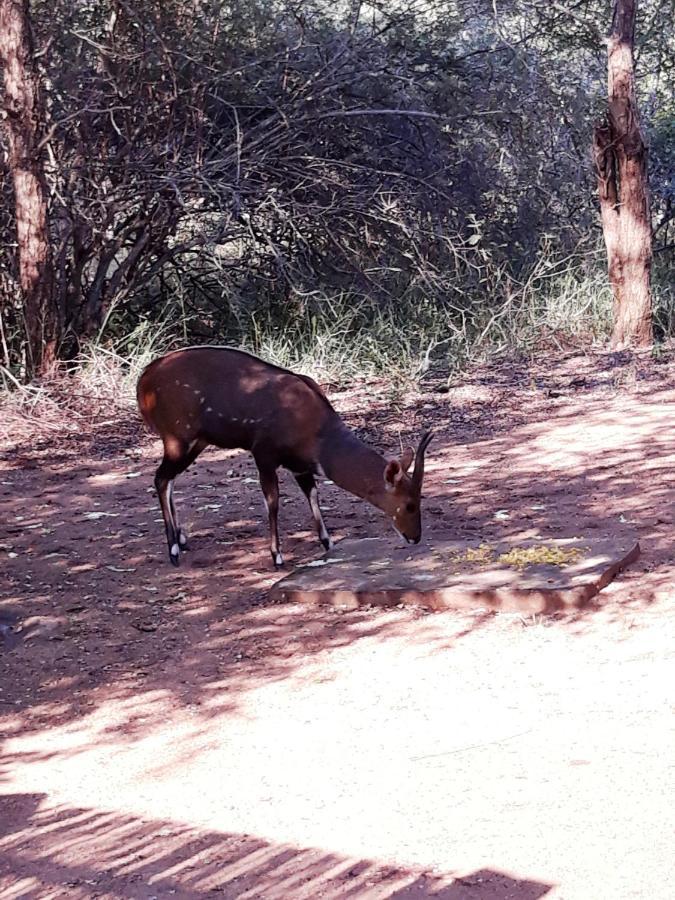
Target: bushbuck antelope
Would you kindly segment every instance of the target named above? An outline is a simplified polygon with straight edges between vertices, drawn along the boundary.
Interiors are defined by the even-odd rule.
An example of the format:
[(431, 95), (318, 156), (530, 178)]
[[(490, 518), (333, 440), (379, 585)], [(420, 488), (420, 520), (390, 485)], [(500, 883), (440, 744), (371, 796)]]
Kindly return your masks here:
[[(277, 470), (280, 465), (291, 471), (308, 500), (321, 544), (328, 550), (333, 546), (319, 506), (315, 475), (324, 475), (342, 488), (376, 506), (390, 517), (397, 532), (408, 542), (418, 543), (421, 535), (420, 505), (425, 451), (432, 436), (428, 430), (422, 437), (416, 452), (408, 447), (399, 458), (387, 460), (360, 441), (341, 419), (316, 383), (311, 379), (270, 364), (246, 352), (228, 348), (204, 346), (175, 351), (152, 362), (143, 372), (137, 386), (138, 407), (146, 423), (163, 439), (164, 457), (156, 472), (155, 483), (165, 525), (170, 561), (178, 566), (181, 550), (187, 547), (187, 533), (179, 526), (173, 496), (173, 480), (196, 459), (206, 446), (247, 449), (254, 456), (269, 517), (270, 549), (275, 567), (283, 565), (277, 526), (279, 498)], [(412, 476), (407, 472), (414, 459)]]

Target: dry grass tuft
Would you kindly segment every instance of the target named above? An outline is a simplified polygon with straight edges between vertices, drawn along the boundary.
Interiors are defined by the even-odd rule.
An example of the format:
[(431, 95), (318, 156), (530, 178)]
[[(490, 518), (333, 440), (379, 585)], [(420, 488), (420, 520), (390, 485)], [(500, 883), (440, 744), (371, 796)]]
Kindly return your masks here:
[(56, 435), (66, 440), (107, 427), (121, 426), (137, 417), (135, 402), (135, 385), (144, 366), (163, 349), (156, 340), (139, 340), (132, 345), (127, 342), (124, 353), (95, 343), (86, 347), (76, 361), (31, 384), (21, 385), (3, 369), (6, 390), (0, 392), (0, 449), (7, 450), (26, 443), (53, 439)]

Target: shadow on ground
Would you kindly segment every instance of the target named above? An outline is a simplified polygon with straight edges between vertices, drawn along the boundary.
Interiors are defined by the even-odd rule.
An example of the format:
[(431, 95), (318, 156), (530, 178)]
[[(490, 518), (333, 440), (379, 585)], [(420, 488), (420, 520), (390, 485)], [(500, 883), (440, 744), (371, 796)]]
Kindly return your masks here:
[[(260, 684), (284, 678), (319, 655), (364, 639), (385, 639), (402, 633), (430, 650), (448, 649), (491, 619), (492, 613), (449, 616), (441, 642), (421, 612), (362, 610), (350, 613), (270, 605), (265, 594), (276, 578), (269, 567), (259, 488), (253, 464), (241, 454), (207, 453), (181, 480), (176, 499), (191, 532), (193, 548), (179, 572), (166, 563), (160, 516), (151, 482), (158, 455), (156, 442), (144, 437), (139, 446), (127, 447), (107, 431), (89, 445), (80, 441), (70, 449), (47, 445), (38, 452), (26, 447), (6, 456), (0, 479), (4, 515), (0, 543), (6, 577), (0, 598), (5, 650), (0, 658), (1, 710), (6, 716), (8, 735), (80, 719), (106, 700), (125, 700), (125, 716), (109, 725), (110, 735), (142, 735), (160, 694), (206, 718), (237, 710), (240, 695)], [(425, 511), (426, 528), (478, 541), (611, 534), (628, 528), (639, 533), (644, 556), (611, 599), (614, 616), (645, 608), (668, 589), (673, 577), (672, 526), (675, 417), (672, 386), (662, 372), (649, 369), (630, 392), (616, 382), (616, 371), (625, 373), (625, 362), (610, 363), (578, 376), (579, 362), (546, 376), (523, 367), (510, 376), (497, 372), (467, 380), (458, 391), (394, 408), (386, 399), (352, 408), (348, 420), (389, 447), (416, 434), (424, 420), (438, 431), (429, 454)], [(333, 487), (323, 485), (322, 499), (335, 536), (368, 536), (389, 531), (380, 513)], [(285, 554), (290, 564), (319, 555), (303, 496), (286, 477), (281, 518)], [(591, 608), (563, 621), (577, 626), (594, 613)]]
[(412, 900), (431, 898), (438, 900), (537, 900), (547, 894), (551, 885), (520, 879), (488, 868), (461, 876), (441, 875), (365, 859), (350, 858), (320, 850), (276, 844), (248, 835), (203, 831), (170, 821), (145, 820), (129, 815), (61, 806), (51, 808), (42, 794), (12, 794), (0, 796), (0, 823), (11, 822), (12, 826), (0, 824), (0, 885), (5, 900), (51, 895), (55, 889), (67, 891), (70, 898), (129, 898), (171, 897), (180, 900), (207, 897), (240, 898), (358, 898)]

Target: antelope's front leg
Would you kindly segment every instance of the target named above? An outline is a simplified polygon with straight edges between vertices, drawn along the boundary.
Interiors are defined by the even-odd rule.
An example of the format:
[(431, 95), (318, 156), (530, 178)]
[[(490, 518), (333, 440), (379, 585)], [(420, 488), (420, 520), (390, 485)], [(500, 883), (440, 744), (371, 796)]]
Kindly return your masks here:
[(296, 474), (295, 477), (298, 484), (307, 498), (320, 541), (326, 552), (332, 548), (333, 544), (325, 524), (318, 501), (318, 493), (314, 476), (308, 472)]
[(275, 568), (283, 566), (284, 562), (280, 550), (278, 530), (279, 486), (275, 467), (269, 466), (256, 460), (260, 477), (260, 482), (263, 493), (268, 514), (270, 534), (270, 550)]

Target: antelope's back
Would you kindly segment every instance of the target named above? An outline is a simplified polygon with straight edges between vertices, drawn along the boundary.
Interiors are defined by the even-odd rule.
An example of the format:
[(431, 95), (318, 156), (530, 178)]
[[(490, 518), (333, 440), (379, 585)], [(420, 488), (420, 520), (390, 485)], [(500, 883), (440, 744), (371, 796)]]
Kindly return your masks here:
[(230, 448), (239, 447), (264, 453), (267, 448), (280, 457), (311, 456), (314, 451), (318, 435), (327, 417), (336, 415), (318, 386), (310, 379), (267, 363), (251, 354), (230, 348), (195, 347), (175, 351), (152, 362), (143, 372), (138, 382), (137, 397), (140, 411), (148, 425), (166, 440), (167, 436), (187, 445), (198, 438), (221, 447)]

